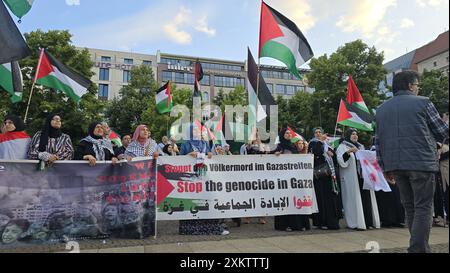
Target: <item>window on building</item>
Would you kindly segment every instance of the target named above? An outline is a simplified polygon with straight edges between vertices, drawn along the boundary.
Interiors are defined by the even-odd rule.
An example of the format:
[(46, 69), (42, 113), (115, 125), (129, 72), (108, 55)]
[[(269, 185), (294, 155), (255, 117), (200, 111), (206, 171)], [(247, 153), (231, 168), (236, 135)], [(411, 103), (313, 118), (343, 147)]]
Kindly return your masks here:
[(204, 75), (202, 80), (200, 82), (201, 85), (205, 85), (209, 86), (210, 84), (210, 76), (208, 75)]
[(296, 92), (306, 92), (306, 87), (304, 86), (298, 85), (300, 86), (296, 86)]
[(176, 72), (175, 73), (175, 82), (178, 83), (185, 83), (184, 73)]
[(123, 70), (123, 81), (124, 83), (128, 83), (130, 81), (131, 77), (131, 71), (127, 70)]
[(268, 90), (269, 88), (270, 93), (273, 93), (273, 84), (267, 84)]
[(287, 85), (285, 86), (286, 94), (289, 95), (293, 95), (295, 90), (295, 87), (291, 85)]
[(187, 73), (186, 77), (187, 75), (186, 83), (189, 84), (194, 84), (194, 79), (195, 81), (194, 74), (192, 73)]
[(230, 88), (235, 87), (239, 85), (244, 86), (244, 80), (243, 78), (239, 78), (222, 76), (215, 76), (215, 83), (214, 81), (215, 86), (222, 87), (228, 87)]
[(152, 62), (147, 60), (143, 60), (142, 64), (146, 66), (152, 66)]
[(124, 63), (127, 64), (133, 64), (133, 59), (128, 58), (124, 58)]
[(437, 67), (437, 62), (435, 62), (437, 61), (433, 62), (433, 66), (436, 67)]
[(101, 61), (104, 62), (110, 62), (111, 61), (111, 57), (107, 56), (101, 56)]
[(203, 100), (205, 101), (209, 101), (209, 93), (207, 92), (203, 92), (202, 97)]
[(285, 92), (285, 86), (283, 85), (277, 84), (276, 87), (276, 93), (279, 94), (284, 94)]
[(172, 81), (172, 72), (168, 71), (162, 71), (162, 81), (166, 82), (168, 81)]
[(100, 68), (99, 75), (99, 80), (104, 81), (109, 81), (109, 68)]
[(107, 101), (108, 97), (108, 86), (109, 88), (108, 84), (99, 84), (99, 99), (106, 99)]

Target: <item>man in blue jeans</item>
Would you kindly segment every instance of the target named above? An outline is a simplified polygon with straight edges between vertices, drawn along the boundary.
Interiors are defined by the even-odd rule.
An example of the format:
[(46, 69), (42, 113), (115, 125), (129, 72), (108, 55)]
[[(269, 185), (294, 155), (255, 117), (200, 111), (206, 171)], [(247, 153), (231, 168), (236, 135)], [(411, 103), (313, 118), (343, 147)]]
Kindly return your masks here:
[(442, 142), (448, 138), (448, 124), (443, 121), (431, 101), (427, 97), (418, 96), (419, 90), (419, 76), (417, 72), (409, 70), (400, 72), (393, 77), (393, 89), (394, 97), (383, 103), (376, 111), (376, 130), (375, 143), (378, 161), (387, 179), (396, 182), (400, 191), (401, 201), (405, 209), (407, 222), (410, 234), (410, 245), (408, 249), (408, 253), (419, 253), (430, 252), (429, 242), (429, 236), (432, 223), (433, 203), (433, 198), (435, 187), (435, 176), (439, 169), (439, 165), (436, 142)]

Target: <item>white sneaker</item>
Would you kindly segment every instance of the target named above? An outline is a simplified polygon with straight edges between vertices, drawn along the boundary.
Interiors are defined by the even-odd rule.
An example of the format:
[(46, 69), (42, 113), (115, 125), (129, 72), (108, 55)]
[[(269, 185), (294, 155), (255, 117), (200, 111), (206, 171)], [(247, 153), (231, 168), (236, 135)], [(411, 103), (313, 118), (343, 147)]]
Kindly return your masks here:
[(228, 235), (230, 232), (228, 230), (224, 230), (221, 234), (222, 235)]

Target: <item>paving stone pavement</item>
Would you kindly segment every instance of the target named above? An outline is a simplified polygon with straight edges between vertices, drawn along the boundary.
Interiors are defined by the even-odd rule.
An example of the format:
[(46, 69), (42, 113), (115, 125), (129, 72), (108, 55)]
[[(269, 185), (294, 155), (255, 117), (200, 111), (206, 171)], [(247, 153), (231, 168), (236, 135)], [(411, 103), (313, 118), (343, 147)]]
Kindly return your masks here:
[[(140, 240), (126, 239), (85, 240), (78, 242), (81, 252), (176, 252), (217, 252), (217, 248), (222, 252), (368, 252), (363, 250), (366, 242), (372, 240), (378, 240), (383, 243), (380, 252), (398, 253), (406, 252), (406, 244), (409, 237), (408, 229), (388, 229), (361, 231), (352, 230), (345, 228), (345, 221), (341, 220), (341, 230), (323, 230), (314, 228), (308, 231), (301, 231), (287, 232), (274, 230), (274, 217), (266, 217), (267, 223), (263, 225), (258, 223), (257, 218), (252, 219), (252, 224), (242, 224), (239, 228), (228, 218), (226, 222), (230, 231), (229, 235), (198, 236), (178, 235), (178, 221), (158, 221), (158, 236)], [(0, 253), (5, 252), (67, 252), (64, 242), (52, 245), (29, 245), (10, 247), (0, 246)], [(448, 253), (448, 228), (435, 228), (438, 235), (430, 240), (433, 252)]]

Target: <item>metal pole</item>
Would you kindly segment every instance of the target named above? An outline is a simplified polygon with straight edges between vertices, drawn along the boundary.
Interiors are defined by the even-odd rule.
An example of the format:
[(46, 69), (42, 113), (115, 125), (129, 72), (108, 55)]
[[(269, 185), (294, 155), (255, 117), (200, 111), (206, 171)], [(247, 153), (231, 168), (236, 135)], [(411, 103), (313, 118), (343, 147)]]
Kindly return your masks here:
[(33, 82), (29, 97), (27, 106), (26, 111), (24, 118), (24, 123), (26, 123), (27, 118), (30, 104), (31, 100), (31, 99), (35, 85), (35, 81), (36, 82), (40, 67), (42, 58), (44, 53), (44, 49), (42, 48), (40, 51), (40, 55), (39, 57), (38, 64), (35, 76)]

